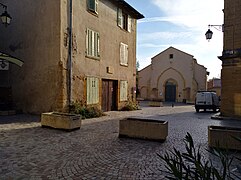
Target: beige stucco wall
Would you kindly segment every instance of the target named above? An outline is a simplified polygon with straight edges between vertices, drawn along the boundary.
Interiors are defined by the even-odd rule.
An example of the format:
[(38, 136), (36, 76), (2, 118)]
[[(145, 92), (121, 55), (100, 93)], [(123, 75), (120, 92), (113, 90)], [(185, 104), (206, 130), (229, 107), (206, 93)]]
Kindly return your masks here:
[[(25, 112), (38, 113), (55, 110), (62, 110), (66, 109), (68, 97), (67, 95), (68, 71), (67, 67), (68, 53), (68, 43), (69, 1), (65, 0), (42, 0), (40, 1), (26, 0), (19, 1), (15, 0), (10, 1), (4, 0), (1, 2), (8, 6), (8, 13), (13, 17), (10, 27), (0, 26), (0, 50), (10, 54), (23, 60), (24, 64), (22, 68), (12, 65), (11, 68), (11, 81), (13, 92), (14, 101), (19, 109), (21, 109)], [(72, 56), (73, 61), (72, 65), (73, 69), (72, 84), (72, 97), (71, 101), (81, 100), (86, 101), (86, 76), (98, 77), (101, 81), (102, 79), (121, 80), (128, 80), (128, 97), (135, 99), (135, 95), (132, 88), (136, 86), (136, 20), (132, 18), (132, 29), (131, 33), (121, 29), (117, 25), (117, 7), (107, 0), (100, 0), (98, 4), (98, 15), (94, 15), (87, 11), (86, 1), (73, 1), (73, 41)], [(86, 31), (87, 27), (100, 33), (100, 60), (87, 58), (85, 54), (86, 48)], [(120, 66), (120, 43), (122, 42), (128, 45), (128, 67)], [(118, 108), (120, 108), (126, 103), (118, 101)], [(107, 73), (107, 67), (112, 68), (112, 73)], [(98, 105), (101, 106), (101, 84), (100, 85), (100, 100)], [(13, 51), (10, 50), (9, 46), (18, 47)]]
[(152, 68), (150, 64), (149, 66), (145, 67), (145, 68), (138, 72), (138, 85), (139, 83), (138, 87), (140, 92), (140, 97), (146, 99), (150, 98), (149, 97), (148, 95), (149, 95), (151, 91), (150, 88), (151, 77), (150, 76), (146, 76), (146, 74), (151, 74), (152, 72)]
[(207, 73), (206, 68), (202, 65), (198, 64), (195, 60), (194, 63), (195, 61), (194, 65), (195, 73), (194, 73), (196, 81), (198, 82), (198, 90), (206, 90), (207, 88)]
[[(206, 90), (206, 68), (196, 63), (196, 61), (193, 56), (171, 47), (152, 58), (150, 69), (148, 65), (148, 70), (144, 69), (139, 72), (139, 78), (140, 80), (139, 85), (139, 89), (143, 89), (143, 87), (147, 87), (148, 91), (148, 95), (143, 96), (141, 95), (142, 98), (153, 99), (161, 99), (165, 100), (165, 85), (168, 80), (173, 80), (176, 84), (176, 101), (181, 102), (185, 99), (190, 102), (194, 101), (197, 90)], [(187, 88), (191, 88), (190, 94), (190, 98), (187, 99), (185, 89)], [(171, 60), (169, 57), (170, 54), (173, 54), (173, 58)], [(155, 89), (159, 90), (156, 94)], [(150, 84), (147, 83), (150, 78)]]
[[(73, 22), (73, 42), (74, 46), (73, 55), (73, 100), (81, 100), (85, 99), (85, 94), (86, 94), (84, 86), (85, 84), (85, 76), (92, 76), (97, 77), (101, 79), (124, 80), (128, 80), (129, 96), (130, 98), (132, 95), (132, 87), (135, 87), (136, 77), (135, 66), (136, 68), (136, 20), (132, 18), (132, 29), (131, 33), (121, 29), (117, 25), (117, 7), (107, 0), (103, 0), (98, 2), (98, 15), (94, 15), (86, 10), (86, 1), (73, 1), (73, 15), (74, 13)], [(87, 27), (99, 33), (100, 37), (100, 59), (98, 60), (86, 57), (85, 53), (86, 49), (86, 31)], [(120, 43), (122, 42), (128, 45), (128, 67), (122, 66), (120, 64)], [(62, 36), (66, 31), (67, 24), (62, 21), (62, 26), (61, 30)], [(107, 73), (107, 67), (112, 67), (113, 74)], [(66, 48), (62, 46), (62, 53), (65, 57)], [(119, 103), (120, 108), (124, 103)], [(101, 93), (100, 95), (100, 104), (101, 102)]]
[(194, 99), (195, 101), (195, 96), (197, 91), (203, 91), (207, 90), (207, 72), (206, 68), (202, 65), (198, 64), (196, 60), (193, 61), (194, 65), (194, 77), (193, 82), (194, 80), (193, 84), (194, 83), (192, 91), (192, 99)]
[(29, 112), (36, 113), (48, 110), (59, 109), (57, 105), (62, 93), (61, 70), (59, 65), (60, 57), (60, 9), (59, 0), (43, 0), (39, 1), (25, 0), (17, 1), (19, 0), (10, 0), (12, 1), (3, 0), (2, 2), (8, 6), (8, 12), (12, 17), (12, 23), (6, 28), (1, 25), (0, 28), (0, 43), (1, 41), (0, 50), (18, 58), (24, 61), (24, 64), (22, 68), (12, 64), (10, 68), (10, 78), (12, 86), (13, 99), (19, 109), (21, 109), (25, 112)]

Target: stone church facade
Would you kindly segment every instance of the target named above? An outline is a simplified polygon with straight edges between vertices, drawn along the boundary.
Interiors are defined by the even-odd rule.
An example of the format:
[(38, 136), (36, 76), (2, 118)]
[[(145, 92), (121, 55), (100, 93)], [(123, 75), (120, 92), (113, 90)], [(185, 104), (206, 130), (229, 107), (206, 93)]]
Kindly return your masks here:
[(194, 56), (177, 49), (173, 47), (169, 47), (169, 48), (158, 54), (152, 58), (151, 64), (138, 72), (138, 88), (140, 93), (139, 96), (141, 98), (151, 100), (158, 100), (174, 102), (179, 102), (194, 103), (195, 99), (196, 92), (200, 90), (206, 90), (207, 86), (207, 69), (203, 66), (197, 63), (197, 61)]

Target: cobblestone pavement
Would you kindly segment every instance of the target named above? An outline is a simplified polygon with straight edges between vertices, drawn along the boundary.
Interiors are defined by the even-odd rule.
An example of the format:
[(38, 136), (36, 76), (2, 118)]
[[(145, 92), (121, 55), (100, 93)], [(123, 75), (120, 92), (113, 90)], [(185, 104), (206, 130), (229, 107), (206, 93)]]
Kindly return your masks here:
[[(156, 107), (143, 107), (142, 110), (127, 112), (108, 112), (106, 116), (82, 121), (82, 126), (80, 130), (69, 132), (46, 128), (41, 128), (39, 116), (21, 115), (4, 117), (0, 117), (0, 179), (63, 179), (122, 179), (126, 180), (139, 179), (165, 179), (163, 173), (159, 170), (163, 168), (163, 164), (157, 154), (162, 154), (172, 149), (174, 145), (179, 150), (184, 148), (182, 139), (186, 136), (186, 132), (190, 132), (194, 139), (197, 145), (201, 145), (203, 149), (207, 148), (207, 126), (211, 125), (228, 124), (232, 126), (241, 126), (240, 122), (236, 121), (229, 121), (211, 120), (210, 116), (214, 114), (212, 112), (200, 113), (195, 113), (193, 106), (189, 105), (172, 106)], [(129, 116), (148, 116), (163, 120), (167, 120), (169, 124), (169, 135), (164, 143), (141, 140), (136, 139), (118, 138), (119, 120)]]

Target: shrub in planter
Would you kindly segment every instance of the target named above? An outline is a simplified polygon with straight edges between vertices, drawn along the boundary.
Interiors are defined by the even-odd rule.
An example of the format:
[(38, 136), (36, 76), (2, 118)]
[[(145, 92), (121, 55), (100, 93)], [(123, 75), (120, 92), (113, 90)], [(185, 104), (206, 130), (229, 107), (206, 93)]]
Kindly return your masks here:
[(89, 107), (85, 108), (85, 109), (84, 113), (86, 118), (91, 118), (100, 117), (105, 115), (101, 110), (96, 107)]
[(128, 101), (125, 105), (126, 106), (122, 107), (121, 111), (132, 111), (140, 109), (139, 108), (138, 104), (137, 103), (132, 101)]
[(96, 107), (87, 107), (81, 102), (77, 102), (73, 103), (70, 107), (70, 112), (76, 114), (80, 114), (84, 120), (85, 119), (99, 117), (106, 115), (103, 112), (103, 111)]

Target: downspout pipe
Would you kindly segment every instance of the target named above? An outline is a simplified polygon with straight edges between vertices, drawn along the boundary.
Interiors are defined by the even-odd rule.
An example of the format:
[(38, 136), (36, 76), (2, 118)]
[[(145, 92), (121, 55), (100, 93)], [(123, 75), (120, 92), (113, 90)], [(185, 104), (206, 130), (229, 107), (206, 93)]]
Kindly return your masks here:
[(68, 27), (69, 33), (69, 40), (68, 57), (68, 64), (67, 62), (68, 66), (68, 91), (67, 89), (68, 96), (67, 94), (68, 98), (68, 108), (69, 110), (72, 100), (72, 8), (73, 10), (72, 4), (72, 0), (69, 0), (69, 23)]

